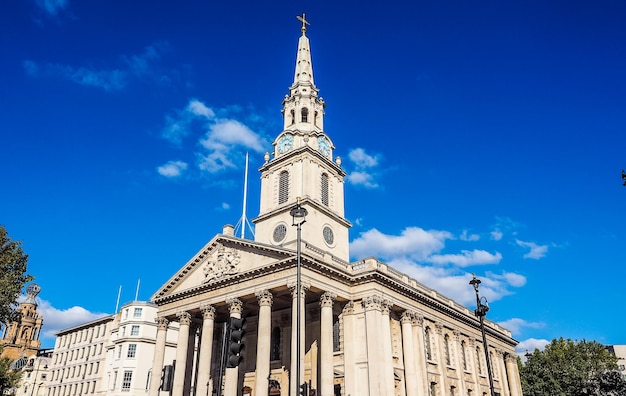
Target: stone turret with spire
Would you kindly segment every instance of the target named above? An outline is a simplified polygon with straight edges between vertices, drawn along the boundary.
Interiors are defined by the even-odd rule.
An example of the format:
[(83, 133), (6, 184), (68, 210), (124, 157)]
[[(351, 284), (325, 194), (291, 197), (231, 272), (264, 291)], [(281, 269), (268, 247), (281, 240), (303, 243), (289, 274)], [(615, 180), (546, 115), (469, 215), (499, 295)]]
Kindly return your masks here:
[(334, 145), (324, 129), (325, 102), (319, 95), (319, 90), (314, 82), (310, 42), (306, 34), (309, 23), (304, 14), (297, 17), (302, 23), (298, 46), (293, 83), (289, 88), (289, 92), (282, 101), (282, 111), (284, 122), (283, 131), (279, 133), (274, 142), (273, 158), (268, 152), (265, 157), (265, 163), (260, 169), (262, 176), (261, 182), (260, 215), (252, 221), (256, 224), (255, 241), (285, 246), (295, 243), (295, 232), (289, 212), (299, 198), (310, 214), (307, 218), (307, 224), (303, 230), (303, 239), (339, 259), (347, 261), (349, 257), (348, 248), (348, 229), (352, 226), (344, 217), (344, 193), (343, 189), (345, 173), (340, 167), (341, 161), (338, 157), (333, 160)]

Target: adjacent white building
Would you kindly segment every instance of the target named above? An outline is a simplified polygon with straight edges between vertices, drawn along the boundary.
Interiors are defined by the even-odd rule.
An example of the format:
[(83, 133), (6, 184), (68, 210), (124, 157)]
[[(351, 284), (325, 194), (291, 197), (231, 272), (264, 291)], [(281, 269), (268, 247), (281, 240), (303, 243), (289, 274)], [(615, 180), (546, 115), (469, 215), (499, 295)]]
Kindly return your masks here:
[[(150, 379), (156, 332), (156, 305), (148, 302), (133, 301), (124, 305), (118, 313), (66, 329), (58, 333), (53, 354), (48, 365), (50, 373), (48, 379), (46, 396), (115, 395), (135, 395), (146, 394), (146, 385)], [(168, 330), (173, 334), (166, 340), (165, 361), (170, 363), (173, 359), (177, 334), (177, 324), (173, 323)]]

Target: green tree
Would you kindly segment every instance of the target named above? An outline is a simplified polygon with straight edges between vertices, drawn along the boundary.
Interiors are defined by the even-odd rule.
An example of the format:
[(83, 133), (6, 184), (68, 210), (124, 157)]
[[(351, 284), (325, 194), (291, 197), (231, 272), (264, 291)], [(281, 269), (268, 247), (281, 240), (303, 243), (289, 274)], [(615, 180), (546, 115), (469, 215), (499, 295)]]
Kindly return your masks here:
[(567, 339), (555, 339), (542, 351), (536, 349), (533, 353), (528, 355), (525, 363), (520, 365), (520, 374), (523, 391), (524, 396), (602, 396), (625, 395), (626, 384), (617, 371), (617, 358), (602, 345), (594, 341), (574, 341)]
[[(20, 382), (22, 374), (22, 370), (11, 370), (10, 366), (12, 362), (8, 357), (0, 357), (0, 395), (4, 394), (6, 390), (7, 391), (18, 386)], [(2, 351), (2, 346), (0, 346), (0, 355)]]
[(4, 226), (0, 224), (0, 322), (6, 324), (16, 319), (18, 315), (16, 308), (17, 304), (17, 300), (21, 294), (23, 286), (34, 278), (26, 273), (28, 255), (24, 254), (21, 246), (21, 242), (12, 240), (9, 236)]

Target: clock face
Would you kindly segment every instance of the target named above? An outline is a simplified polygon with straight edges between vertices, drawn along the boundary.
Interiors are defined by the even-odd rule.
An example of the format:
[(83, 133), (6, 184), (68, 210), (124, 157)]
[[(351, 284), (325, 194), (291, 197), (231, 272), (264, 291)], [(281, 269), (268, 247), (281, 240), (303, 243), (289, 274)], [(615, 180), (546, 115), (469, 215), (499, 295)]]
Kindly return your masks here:
[(282, 241), (285, 237), (286, 235), (287, 229), (285, 224), (280, 224), (276, 226), (274, 230), (273, 235), (274, 242), (278, 243)]
[(329, 226), (325, 226), (323, 229), (323, 234), (325, 242), (329, 245), (332, 245), (334, 241), (334, 235), (332, 230)]
[(323, 156), (328, 157), (330, 154), (330, 145), (328, 141), (325, 137), (318, 137), (317, 144), (318, 142), (318, 149)]
[(280, 153), (284, 153), (290, 150), (293, 145), (293, 135), (289, 134), (285, 134), (279, 141), (277, 145), (279, 154)]

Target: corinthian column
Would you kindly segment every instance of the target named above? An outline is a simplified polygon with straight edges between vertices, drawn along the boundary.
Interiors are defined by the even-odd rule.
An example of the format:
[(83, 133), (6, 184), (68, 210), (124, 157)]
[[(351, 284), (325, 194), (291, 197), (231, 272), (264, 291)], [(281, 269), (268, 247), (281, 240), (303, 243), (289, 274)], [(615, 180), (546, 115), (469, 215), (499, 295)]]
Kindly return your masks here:
[(402, 339), (403, 347), (405, 375), (405, 380), (406, 396), (416, 396), (418, 387), (417, 384), (417, 373), (415, 365), (416, 361), (414, 356), (415, 352), (414, 342), (412, 331), (412, 313), (408, 311), (404, 311), (401, 317)]
[(369, 395), (383, 395), (386, 391), (382, 383), (383, 372), (382, 361), (382, 344), (380, 341), (382, 337), (381, 324), (382, 311), (381, 300), (377, 295), (363, 298), (362, 303), (365, 310), (367, 357), (368, 359)]
[(321, 311), (320, 326), (320, 396), (334, 396), (333, 377), (334, 377), (333, 370), (333, 302), (337, 296), (334, 293), (326, 292), (321, 295), (320, 302)]
[(513, 355), (507, 354), (506, 358), (505, 363), (510, 391), (511, 396), (522, 396), (522, 391), (518, 369), (517, 360)]
[(202, 396), (211, 394), (211, 389), (209, 389), (211, 361), (212, 357), (213, 336), (215, 313), (215, 308), (210, 305), (203, 305), (200, 307), (203, 317), (202, 332), (201, 337), (199, 361), (198, 362), (197, 387), (196, 394)]
[[(233, 368), (225, 368), (225, 375), (224, 396), (235, 396), (239, 393), (237, 392), (238, 372), (238, 367)], [(226, 301), (229, 306), (229, 313), (231, 318), (241, 319), (242, 308), (243, 304), (241, 300), (237, 299), (230, 299)]]
[(256, 293), (259, 305), (257, 350), (256, 365), (256, 379), (255, 392), (256, 396), (267, 396), (268, 394), (270, 367), (271, 337), (271, 307), (273, 300), (272, 294), (267, 289)]
[(155, 346), (152, 370), (152, 374), (150, 380), (149, 396), (158, 396), (160, 384), (160, 375), (163, 367), (165, 351), (168, 320), (160, 316), (157, 320), (157, 329)]
[[(291, 393), (294, 394), (299, 391), (299, 384), (296, 383), (296, 374), (298, 365), (297, 360), (298, 352), (298, 348), (300, 348), (300, 361), (299, 365), (300, 369), (300, 381), (304, 383), (305, 333), (305, 299), (306, 287), (301, 284), (300, 301), (298, 301), (297, 285), (291, 286), (292, 298), (292, 312), (291, 335), (291, 360), (290, 385)], [(301, 319), (300, 324), (301, 333), (299, 346), (298, 343), (297, 326), (298, 320), (298, 304), (300, 304)]]
[(187, 359), (190, 326), (191, 322), (191, 317), (190, 313), (184, 311), (178, 313), (180, 328), (179, 326), (178, 340), (176, 352), (176, 364), (174, 372), (174, 379), (173, 383), (172, 396), (183, 396)]
[(391, 302), (387, 300), (383, 300), (381, 304), (382, 312), (381, 311), (382, 317), (382, 340), (381, 338), (382, 345), (384, 373), (383, 380), (383, 388), (386, 389), (386, 394), (391, 395), (395, 395), (395, 382), (393, 364), (393, 357), (390, 318), (390, 310), (392, 306)]

